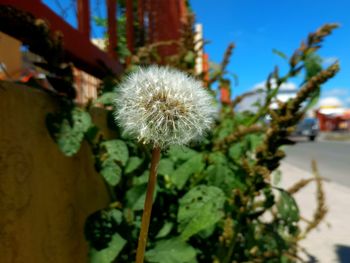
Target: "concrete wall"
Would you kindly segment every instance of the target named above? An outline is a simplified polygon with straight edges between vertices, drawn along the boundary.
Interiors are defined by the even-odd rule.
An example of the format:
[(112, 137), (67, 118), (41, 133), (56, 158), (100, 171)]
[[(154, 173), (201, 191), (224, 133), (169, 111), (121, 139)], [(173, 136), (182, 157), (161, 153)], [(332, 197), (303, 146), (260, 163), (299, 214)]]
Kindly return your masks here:
[[(87, 245), (83, 235), (83, 227), (86, 217), (94, 211), (106, 206), (109, 200), (105, 186), (100, 176), (95, 172), (93, 158), (88, 145), (84, 144), (77, 155), (73, 157), (65, 157), (50, 137), (45, 126), (45, 117), (48, 112), (53, 112), (57, 107), (57, 101), (44, 92), (26, 87), (0, 81), (0, 263), (76, 263), (87, 262)], [(98, 113), (99, 122), (103, 122), (102, 113)]]

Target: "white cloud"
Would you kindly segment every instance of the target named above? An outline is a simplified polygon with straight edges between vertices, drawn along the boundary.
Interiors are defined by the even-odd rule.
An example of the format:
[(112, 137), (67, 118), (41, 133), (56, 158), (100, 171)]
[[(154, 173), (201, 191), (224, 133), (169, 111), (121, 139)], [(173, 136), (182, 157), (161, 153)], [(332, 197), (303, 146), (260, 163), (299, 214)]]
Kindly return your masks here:
[(324, 66), (328, 66), (334, 63), (339, 60), (337, 57), (325, 57), (327, 58), (323, 58), (323, 62)]
[[(350, 107), (350, 88), (343, 88), (334, 88), (322, 91), (321, 97), (316, 107), (317, 109), (321, 105), (332, 104), (336, 104), (341, 107)], [(259, 93), (248, 97), (244, 99), (238, 107), (238, 110), (242, 111), (247, 110), (255, 112), (257, 108), (254, 104), (257, 102), (263, 102), (265, 97), (265, 93)], [(282, 101), (286, 101), (291, 98), (295, 96), (298, 89), (296, 84), (292, 82), (282, 84), (278, 95), (278, 99)], [(266, 89), (266, 82), (264, 81), (254, 85), (252, 90)], [(272, 78), (271, 83), (272, 88), (276, 87), (276, 81)]]
[[(254, 112), (257, 110), (257, 106), (253, 104), (255, 104), (258, 102), (262, 103), (264, 101), (265, 97), (265, 93), (261, 92), (263, 93), (258, 93), (251, 96), (247, 97), (239, 104), (238, 109), (238, 110), (243, 111), (248, 110)], [(297, 87), (295, 83), (291, 82), (286, 82), (288, 83), (283, 83), (280, 88), (278, 95), (278, 99), (282, 101), (286, 101), (291, 98), (295, 96), (297, 89)], [(266, 89), (266, 81), (265, 81), (258, 83), (253, 86), (252, 90), (256, 90), (262, 89), (262, 90)], [(272, 88), (276, 88), (276, 81), (275, 79), (271, 79), (271, 86)]]
[(350, 89), (348, 88), (332, 88), (334, 89), (326, 90), (324, 91), (322, 95), (326, 97), (332, 96), (339, 97), (343, 97), (349, 95), (350, 95)]
[[(292, 91), (297, 90), (297, 87), (295, 83), (291, 82), (286, 82), (288, 83), (284, 83), (280, 86), (280, 90), (283, 91)], [(266, 88), (266, 81), (264, 81), (259, 83), (258, 83), (253, 86), (253, 90), (264, 89)], [(270, 83), (272, 88), (276, 88), (276, 81), (275, 79), (271, 79)]]
[(350, 88), (334, 88), (332, 89), (326, 90), (322, 92), (322, 96), (321, 98), (323, 99), (331, 97), (338, 99), (344, 107), (350, 107)]

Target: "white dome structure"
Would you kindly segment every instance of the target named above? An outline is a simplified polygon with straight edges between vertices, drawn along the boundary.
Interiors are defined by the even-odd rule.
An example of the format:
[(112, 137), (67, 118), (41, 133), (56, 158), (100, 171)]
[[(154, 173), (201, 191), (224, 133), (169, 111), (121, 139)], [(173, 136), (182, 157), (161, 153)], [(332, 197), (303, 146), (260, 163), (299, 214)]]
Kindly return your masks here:
[(328, 97), (321, 99), (319, 102), (319, 107), (322, 108), (338, 108), (343, 107), (343, 105), (341, 101), (338, 98), (334, 97)]
[(343, 114), (345, 110), (342, 103), (338, 98), (334, 97), (328, 97), (321, 99), (319, 102), (319, 111), (321, 114), (330, 115), (339, 115)]

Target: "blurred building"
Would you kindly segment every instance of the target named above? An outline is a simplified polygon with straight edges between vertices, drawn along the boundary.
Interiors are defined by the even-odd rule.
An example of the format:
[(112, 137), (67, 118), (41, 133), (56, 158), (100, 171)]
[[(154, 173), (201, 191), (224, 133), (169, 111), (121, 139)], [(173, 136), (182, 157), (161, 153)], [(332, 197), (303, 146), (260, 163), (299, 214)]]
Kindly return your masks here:
[(340, 131), (338, 130), (350, 131), (350, 109), (345, 108), (342, 103), (338, 98), (333, 97), (329, 97), (320, 100), (318, 109), (316, 111), (317, 117), (319, 121), (320, 130), (323, 131)]
[[(42, 60), (39, 56), (32, 53), (26, 48), (22, 46), (22, 43), (16, 39), (1, 32), (0, 33), (0, 80), (18, 81), (23, 83), (27, 83), (34, 80), (41, 86), (46, 89), (51, 89), (51, 85), (47, 80), (45, 71), (35, 66), (33, 62), (41, 62)], [(76, 102), (79, 104), (83, 104), (92, 99), (97, 98), (97, 90), (101, 82), (99, 79), (83, 71), (73, 67), (74, 83), (77, 93)]]

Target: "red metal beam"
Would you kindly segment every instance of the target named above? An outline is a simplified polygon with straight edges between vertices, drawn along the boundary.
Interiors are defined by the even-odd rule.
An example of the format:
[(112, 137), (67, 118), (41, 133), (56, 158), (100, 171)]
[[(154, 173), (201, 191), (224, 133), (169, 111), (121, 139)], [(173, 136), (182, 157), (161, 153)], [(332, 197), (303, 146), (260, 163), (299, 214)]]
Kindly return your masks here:
[(126, 26), (127, 44), (128, 48), (131, 53), (133, 53), (134, 49), (134, 29), (133, 25), (134, 21), (133, 12), (133, 0), (126, 0)]
[(187, 16), (188, 12), (187, 8), (186, 3), (184, 0), (180, 0), (179, 4), (180, 20), (182, 24), (186, 24), (188, 21)]
[(156, 14), (156, 9), (157, 3), (154, 2), (157, 0), (146, 0), (146, 5), (148, 20), (147, 40), (147, 42), (150, 44), (154, 42), (155, 42), (155, 30)]
[[(167, 1), (159, 0), (151, 0), (151, 10), (150, 25), (151, 25), (149, 34), (152, 35), (151, 42), (155, 42), (174, 41), (180, 40), (181, 36), (181, 32), (182, 26), (181, 18), (182, 16), (180, 8), (180, 0)], [(166, 46), (159, 46), (158, 51), (161, 57), (164, 57), (176, 54), (178, 51), (178, 46), (174, 44)]]
[(106, 68), (114, 74), (122, 74), (123, 68), (119, 62), (95, 46), (80, 32), (76, 30), (55, 13), (46, 5), (41, 3), (37, 0), (0, 0), (0, 4), (4, 5), (8, 5), (30, 13), (36, 17), (46, 20), (49, 24), (52, 31), (58, 31), (62, 33), (64, 37), (64, 48), (67, 61), (71, 61), (79, 68), (98, 78), (102, 78), (106, 76)]
[(143, 30), (144, 24), (144, 12), (145, 6), (144, 4), (145, 0), (138, 0), (138, 4), (137, 8), (138, 12), (138, 20), (140, 29)]
[(203, 80), (205, 87), (208, 87), (209, 79), (209, 57), (207, 53), (204, 53), (202, 57), (203, 60), (202, 64), (203, 62)]
[(89, 0), (77, 0), (77, 11), (78, 29), (83, 35), (89, 39), (90, 39), (90, 13)]
[(116, 49), (117, 45), (117, 22), (116, 18), (117, 12), (117, 1), (115, 0), (106, 0), (107, 7), (107, 11), (108, 31), (108, 38), (109, 42), (108, 43), (108, 50), (109, 54), (113, 56), (115, 58), (117, 58), (117, 53), (115, 49)]

